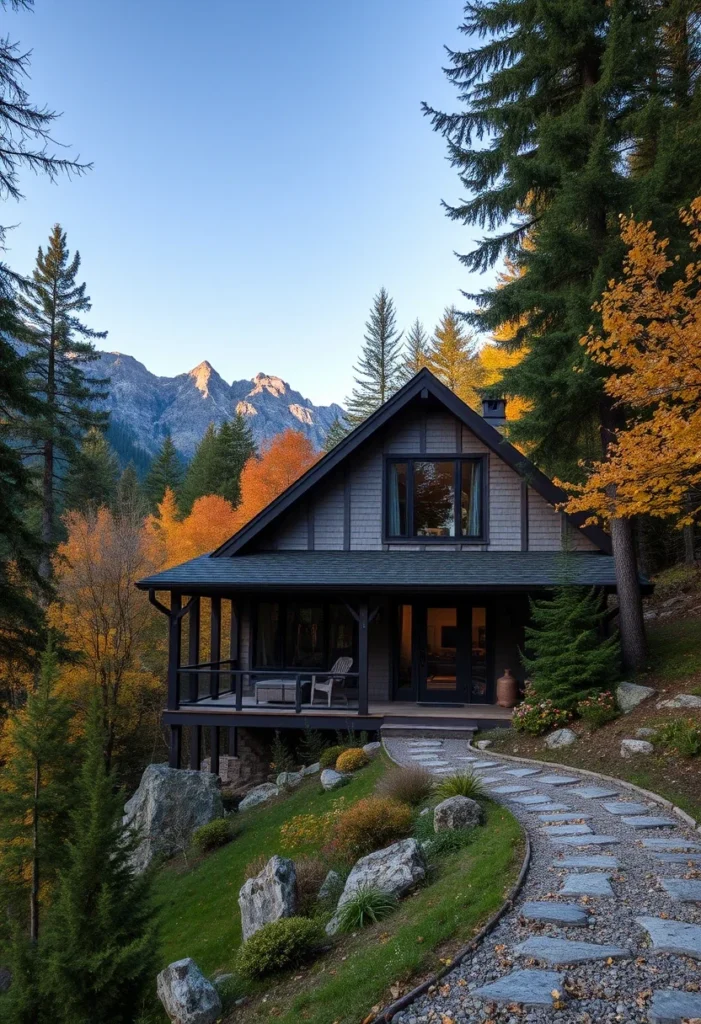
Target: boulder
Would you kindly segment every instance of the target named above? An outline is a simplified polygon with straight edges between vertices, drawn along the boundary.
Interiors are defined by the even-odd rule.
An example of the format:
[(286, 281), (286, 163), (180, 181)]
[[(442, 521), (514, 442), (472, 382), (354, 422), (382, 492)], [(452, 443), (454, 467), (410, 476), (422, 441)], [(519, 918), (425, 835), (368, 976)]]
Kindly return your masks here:
[(256, 806), (279, 795), (280, 791), (277, 785), (270, 783), (266, 783), (253, 787), (238, 805), (238, 811), (244, 811)]
[(323, 788), (328, 791), (343, 785), (348, 781), (350, 775), (338, 772), (334, 769), (326, 768), (321, 774), (320, 782)]
[(620, 710), (624, 713), (629, 713), (642, 702), (654, 694), (654, 688), (626, 682), (621, 682), (616, 689), (616, 699)]
[(701, 709), (701, 696), (690, 694), (678, 694), (675, 697), (657, 702), (657, 709)]
[(641, 755), (649, 755), (654, 753), (654, 747), (652, 743), (642, 739), (623, 739), (621, 742), (620, 753), (623, 758), (629, 758)]
[(319, 773), (320, 769), (320, 764), (321, 763), (317, 762), (311, 765), (306, 766), (301, 769), (301, 773), (303, 776), (307, 776)]
[(362, 748), (365, 754), (371, 757), (375, 756), (381, 750), (382, 744), (379, 742), (372, 742), (365, 744)]
[(282, 772), (277, 776), (275, 785), (279, 788), (287, 788), (291, 789), (301, 784), (303, 777), (302, 772)]
[(296, 909), (296, 872), (293, 860), (275, 855), (268, 862), (259, 874), (245, 882), (240, 890), (238, 900), (241, 913), (243, 940), (245, 942), (266, 924), (284, 918), (293, 916)]
[(220, 789), (220, 781), (216, 775), (192, 770), (175, 769), (163, 764), (151, 764), (144, 770), (138, 789), (124, 807), (124, 823), (139, 834), (139, 842), (131, 856), (134, 871), (141, 874), (157, 856), (169, 856), (186, 846), (195, 829), (225, 815)]
[(317, 898), (320, 900), (325, 900), (330, 898), (334, 892), (337, 892), (342, 880), (338, 872), (334, 870), (329, 870), (319, 890)]
[(485, 750), (492, 746), (492, 740), (480, 740), (475, 743), (477, 749)]
[(157, 994), (172, 1024), (213, 1024), (222, 1016), (222, 1004), (215, 986), (206, 979), (194, 961), (189, 957), (170, 964), (157, 975)]
[(577, 741), (577, 734), (568, 728), (562, 728), (554, 731), (547, 736), (545, 740), (545, 746), (550, 749), (556, 749), (566, 747)]
[(334, 934), (338, 928), (338, 912), (357, 890), (365, 888), (377, 888), (398, 898), (402, 896), (418, 883), (423, 880), (426, 874), (426, 862), (422, 849), (414, 838), (398, 842), (384, 849), (376, 851), (358, 860), (350, 872), (339, 900), (336, 913), (326, 927), (327, 934)]
[(638, 739), (646, 739), (654, 736), (657, 730), (653, 728), (646, 727), (642, 727), (635, 730), (635, 737)]
[(468, 828), (478, 825), (482, 819), (483, 814), (481, 806), (477, 801), (463, 796), (457, 795), (444, 800), (437, 805), (434, 810), (434, 828), (435, 832)]

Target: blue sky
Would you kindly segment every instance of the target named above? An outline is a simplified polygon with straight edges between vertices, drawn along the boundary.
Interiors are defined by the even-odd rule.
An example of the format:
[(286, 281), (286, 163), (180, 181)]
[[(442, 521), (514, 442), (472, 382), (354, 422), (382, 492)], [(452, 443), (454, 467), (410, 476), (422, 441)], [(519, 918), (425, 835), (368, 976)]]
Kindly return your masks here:
[(383, 284), (393, 296), (402, 327), (419, 316), (431, 329), (446, 304), (461, 302), (460, 288), (479, 288), (486, 279), (471, 280), (452, 253), (469, 249), (473, 231), (446, 219), (439, 200), (456, 201), (461, 185), (445, 158), (445, 144), (419, 112), (421, 99), (452, 108), (454, 93), (442, 75), (443, 45), (460, 45), (461, 0), (213, 0), (206, 3), (155, 0), (37, 0), (34, 13), (4, 14), (4, 30), (33, 52), (31, 98), (65, 112), (54, 134), (95, 167), (85, 178), (53, 184), (26, 174), (22, 181), (26, 198), (4, 221), (18, 225), (9, 238), (8, 262), (17, 271), (30, 271), (36, 251), (57, 219), (68, 232), (69, 245), (80, 249), (93, 308), (91, 325), (110, 332), (104, 347), (133, 354), (155, 372), (172, 376), (207, 358), (226, 379), (249, 377), (260, 371), (279, 375), (316, 402), (342, 401), (349, 390), (372, 296)]

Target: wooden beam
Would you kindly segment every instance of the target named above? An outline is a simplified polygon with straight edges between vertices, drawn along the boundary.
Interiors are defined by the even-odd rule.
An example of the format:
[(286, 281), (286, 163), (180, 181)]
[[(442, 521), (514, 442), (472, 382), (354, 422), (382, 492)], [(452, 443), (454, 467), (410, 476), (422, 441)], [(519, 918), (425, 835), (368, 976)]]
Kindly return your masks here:
[(521, 551), (525, 552), (529, 550), (529, 517), (528, 494), (528, 484), (526, 480), (522, 479), (520, 489), (520, 531), (521, 535), (520, 540)]
[(228, 742), (228, 750), (229, 756), (236, 757), (238, 756), (238, 731), (236, 727), (229, 727), (228, 732), (229, 739)]
[(182, 731), (182, 726), (178, 724), (172, 724), (170, 727), (170, 737), (169, 766), (172, 768), (181, 768), (181, 763)]
[[(195, 597), (190, 608), (188, 624), (189, 625), (188, 636), (188, 664), (192, 666), (197, 665), (200, 659), (200, 597)], [(198, 673), (190, 673), (190, 699), (193, 703), (198, 699), (199, 693)]]
[(194, 725), (190, 727), (190, 766), (192, 770), (200, 770), (202, 758), (202, 727), (198, 725)]
[(369, 612), (367, 599), (363, 599), (359, 604), (357, 621), (358, 621), (359, 642), (358, 646), (359, 654), (359, 674), (358, 715), (368, 715), (369, 691)]
[[(217, 596), (212, 596), (210, 600), (211, 604), (210, 627), (210, 662), (215, 663), (221, 661), (221, 597)], [(210, 675), (210, 695), (212, 699), (218, 699), (219, 695), (220, 671), (215, 668)]]
[(343, 547), (345, 551), (351, 550), (351, 478), (350, 473), (347, 468), (344, 472), (343, 482), (344, 490), (344, 507), (343, 530)]
[(210, 773), (218, 775), (219, 771), (219, 730), (218, 726), (214, 725), (210, 727)]
[(177, 710), (180, 700), (180, 679), (178, 671), (180, 665), (181, 645), (181, 631), (182, 617), (179, 613), (182, 609), (182, 599), (180, 593), (171, 593), (171, 606), (169, 614), (169, 641), (167, 679), (167, 704), (168, 710)]

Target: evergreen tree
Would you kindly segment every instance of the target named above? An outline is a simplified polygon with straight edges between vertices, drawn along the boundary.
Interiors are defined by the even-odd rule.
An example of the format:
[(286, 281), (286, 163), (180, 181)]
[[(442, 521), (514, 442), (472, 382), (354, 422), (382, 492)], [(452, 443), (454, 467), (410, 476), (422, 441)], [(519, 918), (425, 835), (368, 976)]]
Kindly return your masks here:
[(45, 579), (49, 579), (51, 568), (49, 549), (54, 540), (57, 485), (68, 465), (77, 458), (79, 438), (92, 427), (104, 424), (106, 416), (95, 411), (95, 401), (106, 396), (105, 381), (89, 377), (85, 371), (85, 366), (98, 357), (91, 339), (105, 337), (107, 332), (95, 332), (82, 322), (77, 315), (92, 309), (85, 285), (76, 283), (81, 257), (77, 251), (71, 259), (67, 246), (65, 233), (57, 223), (52, 230), (46, 252), (40, 247), (32, 278), (22, 282), (21, 311), (28, 329), (32, 391), (42, 405), (42, 414), (31, 421), (31, 433), (41, 464), (41, 538), (46, 550), (40, 562), (40, 571)]
[(92, 428), (86, 435), (75, 459), (65, 487), (65, 504), (67, 509), (76, 509), (82, 511), (96, 511), (99, 507), (112, 505), (116, 496), (119, 471), (117, 457), (104, 434), (99, 428)]
[(124, 794), (117, 789), (115, 772), (106, 768), (104, 749), (106, 740), (99, 703), (92, 703), (87, 727), (85, 755), (78, 779), (66, 868), (61, 871), (43, 942), (41, 988), (47, 1005), (52, 1006), (53, 1020), (62, 1024), (129, 1024), (138, 1018), (145, 994), (152, 986), (158, 949), (150, 890), (150, 874), (135, 875), (129, 860), (138, 839), (122, 823)]
[(217, 455), (218, 443), (217, 431), (213, 423), (210, 422), (186, 470), (179, 497), (179, 504), (180, 510), (183, 515), (189, 514), (196, 499), (205, 495), (217, 493), (219, 481), (218, 477), (219, 467)]
[(421, 322), (418, 317), (407, 331), (403, 362), (401, 370), (401, 379), (404, 384), (411, 379), (424, 367), (428, 365), (429, 349), (429, 339)]
[(114, 508), (117, 514), (129, 514), (134, 513), (138, 516), (145, 513), (145, 504), (137, 473), (134, 464), (130, 462), (123, 471), (117, 484), (114, 502)]
[(355, 386), (346, 402), (348, 412), (347, 419), (352, 426), (356, 426), (384, 403), (398, 388), (401, 382), (401, 350), (400, 345), (402, 334), (397, 332), (394, 305), (385, 288), (381, 288), (380, 292), (374, 297), (369, 319), (366, 323), (365, 342), (355, 372)]
[(143, 481), (150, 468), (152, 460), (148, 452), (139, 445), (132, 430), (128, 427), (116, 420), (112, 413), (106, 432), (107, 439), (117, 455), (122, 468), (126, 467), (129, 463), (133, 463), (139, 480)]
[(532, 682), (534, 696), (540, 700), (551, 699), (558, 708), (571, 710), (578, 701), (610, 687), (619, 678), (620, 664), (620, 648), (617, 634), (603, 640), (601, 630), (607, 612), (599, 594), (593, 589), (569, 586), (562, 586), (557, 588), (552, 598), (531, 600), (531, 625), (525, 629), (527, 655), (522, 656), (524, 667)]
[(218, 481), (216, 493), (227, 499), (235, 509), (241, 502), (241, 475), (246, 462), (257, 454), (257, 450), (250, 427), (242, 415), (238, 412), (233, 420), (223, 422), (219, 429), (216, 454)]
[(143, 485), (144, 495), (150, 511), (155, 512), (158, 505), (162, 500), (167, 487), (178, 497), (183, 478), (183, 472), (181, 460), (169, 433), (165, 438), (158, 455), (154, 459)]
[(65, 857), (64, 839), (73, 786), (74, 767), (69, 732), (71, 709), (67, 702), (56, 695), (57, 657), (50, 645), (42, 657), (40, 678), (36, 690), (29, 693), (25, 707), (8, 720), (5, 732), (5, 760), (0, 798), (0, 886), (3, 891), (3, 901), (17, 922), (25, 920), (21, 907), (26, 901), (29, 911), (26, 931), (22, 928), (17, 934), (28, 934), (32, 944), (38, 940), (40, 920), (40, 900), (42, 888), (52, 882)]
[(428, 357), (428, 366), (435, 375), (462, 400), (474, 408), (480, 404), (477, 389), (482, 382), (484, 375), (479, 357), (474, 348), (473, 338), (464, 331), (457, 312), (454, 307), (446, 309), (435, 331)]
[(348, 426), (344, 425), (338, 417), (335, 417), (328, 430), (324, 438), (323, 447), (324, 452), (328, 453), (342, 440), (346, 437), (349, 432)]

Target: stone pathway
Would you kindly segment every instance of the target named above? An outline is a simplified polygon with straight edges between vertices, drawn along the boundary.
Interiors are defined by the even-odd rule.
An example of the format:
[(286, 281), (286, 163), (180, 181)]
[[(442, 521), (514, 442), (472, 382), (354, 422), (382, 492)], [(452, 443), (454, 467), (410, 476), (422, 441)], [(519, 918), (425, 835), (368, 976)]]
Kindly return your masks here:
[(385, 742), (391, 757), (401, 764), (422, 764), (437, 775), (469, 770), (481, 777), (488, 795), (507, 806), (528, 831), (533, 855), (527, 879), (514, 907), (473, 954), (429, 992), (393, 1018), (394, 1024), (441, 1024), (447, 1019), (459, 1024), (614, 1024), (674, 1024), (701, 1017), (701, 835), (630, 791), (597, 784), (568, 766), (568, 775), (466, 751), (464, 741), (451, 739), (423, 741), (396, 738)]

